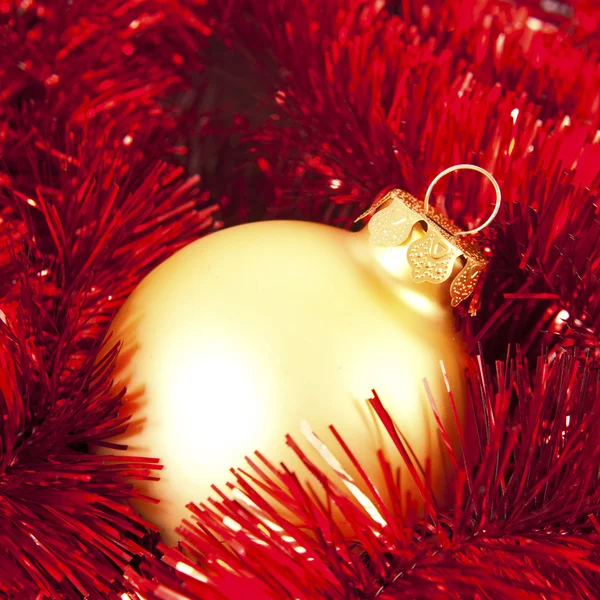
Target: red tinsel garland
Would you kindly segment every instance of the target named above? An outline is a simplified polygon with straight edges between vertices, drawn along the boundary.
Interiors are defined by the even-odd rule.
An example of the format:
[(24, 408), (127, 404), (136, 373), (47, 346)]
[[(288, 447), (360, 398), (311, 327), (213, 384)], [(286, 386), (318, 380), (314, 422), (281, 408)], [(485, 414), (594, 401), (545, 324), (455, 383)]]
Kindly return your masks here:
[[(600, 586), (600, 546), (597, 423), (600, 408), (597, 355), (600, 320), (598, 194), (600, 179), (600, 12), (593, 1), (553, 2), (359, 0), (144, 0), (68, 3), (51, 0), (0, 1), (0, 597), (17, 598), (391, 598), (597, 597)], [(348, 227), (384, 186), (397, 185), (419, 196), (437, 171), (461, 161), (486, 166), (501, 183), (505, 202), (499, 218), (483, 239), (492, 262), (476, 299), (480, 309), (475, 320), (458, 313), (463, 336), (479, 365), (469, 375), (472, 418), (465, 428), (462, 458), (453, 456), (455, 501), (451, 511), (438, 509), (423, 480), (427, 515), (389, 513), (375, 501), (381, 520), (350, 503), (341, 483), (307, 460), (306, 465), (343, 513), (352, 533), (342, 532), (302, 482), (306, 477), (254, 458), (250, 472), (235, 471), (238, 492), (191, 511), (182, 551), (157, 549), (152, 529), (128, 508), (133, 479), (149, 477), (158, 466), (156, 458), (100, 458), (89, 452), (128, 425), (117, 417), (122, 395), (110, 392), (114, 351), (96, 362), (110, 319), (140, 278), (179, 247), (219, 226), (250, 219), (296, 216)], [(486, 214), (491, 199), (478, 178), (462, 177), (440, 186), (437, 202), (460, 224), (471, 225)], [(283, 520), (271, 506), (274, 499), (284, 500), (297, 517), (295, 524)], [(376, 394), (372, 404), (394, 434)]]
[[(129, 570), (127, 576), (141, 597), (210, 599), (235, 598), (382, 598), (594, 598), (600, 582), (600, 526), (597, 520), (600, 503), (597, 469), (600, 447), (589, 422), (596, 422), (600, 412), (600, 389), (597, 370), (589, 363), (566, 355), (553, 361), (540, 360), (534, 375), (520, 357), (508, 364), (496, 363), (494, 375), (483, 367), (469, 378), (476, 436), (464, 449), (464, 459), (451, 455), (456, 485), (452, 511), (439, 510), (421, 478), (426, 510), (425, 518), (389, 512), (374, 492), (377, 517), (351, 503), (335, 479), (305, 457), (305, 463), (353, 529), (344, 533), (331, 519), (330, 507), (321, 505), (295, 475), (259, 456), (249, 460), (249, 469), (234, 471), (238, 495), (194, 508), (195, 523), (185, 523), (183, 547), (204, 566), (201, 571), (195, 562), (174, 550), (167, 550), (164, 567), (154, 564), (148, 569), (162, 582), (158, 586)], [(408, 456), (377, 395), (370, 401), (403, 454)], [(274, 502), (283, 503), (294, 515), (289, 521), (279, 515)], [(303, 457), (302, 450), (289, 438), (288, 443)], [(165, 587), (181, 595), (168, 596)]]
[(0, 3), (0, 238), (1, 339), (0, 438), (0, 593), (9, 598), (76, 597), (105, 598), (122, 589), (118, 576), (131, 559), (148, 556), (147, 525), (126, 504), (135, 493), (129, 480), (148, 476), (158, 465), (150, 458), (107, 460), (88, 453), (87, 445), (102, 442), (127, 426), (118, 418), (121, 396), (110, 391), (113, 355), (96, 365), (97, 353), (113, 314), (144, 274), (178, 248), (212, 228), (214, 209), (199, 189), (197, 177), (188, 178), (175, 161), (186, 121), (180, 105), (164, 100), (191, 87), (184, 71), (202, 69), (197, 53), (210, 31), (181, 4), (157, 2), (134, 3), (110, 2), (67, 5), (63, 2)]

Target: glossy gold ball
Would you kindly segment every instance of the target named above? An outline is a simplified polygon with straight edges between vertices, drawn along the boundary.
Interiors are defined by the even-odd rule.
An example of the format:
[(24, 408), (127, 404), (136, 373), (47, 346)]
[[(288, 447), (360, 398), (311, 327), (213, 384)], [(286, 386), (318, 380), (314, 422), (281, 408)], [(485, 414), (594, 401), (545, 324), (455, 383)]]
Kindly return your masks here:
[(160, 500), (158, 505), (138, 501), (136, 508), (159, 527), (166, 542), (175, 542), (174, 530), (188, 513), (186, 503), (205, 501), (211, 494), (210, 484), (221, 485), (230, 478), (229, 468), (244, 465), (244, 457), (258, 449), (277, 464), (281, 461), (304, 478), (310, 477), (284, 440), (287, 432), (301, 443), (300, 424), (305, 419), (356, 479), (360, 479), (326, 429), (334, 423), (385, 497), (385, 485), (375, 452), (381, 446), (392, 465), (400, 470), (403, 489), (416, 491), (399, 455), (371, 413), (367, 401), (375, 389), (422, 464), (431, 457), (434, 488), (443, 497), (445, 478), (440, 441), (422, 381), (427, 379), (446, 424), (455, 432), (440, 365), (443, 360), (460, 410), (462, 411), (464, 351), (454, 325), (447, 285), (417, 284), (410, 279), (405, 247), (375, 248), (369, 244), (367, 231), (351, 233), (323, 225), (300, 222), (282, 221), (242, 225), (215, 233), (185, 247), (149, 274), (126, 301), (113, 322), (111, 342), (122, 341), (114, 385), (128, 388), (123, 414), (132, 414), (132, 426), (120, 440), (132, 455), (158, 457), (164, 466), (160, 481), (139, 483), (144, 493)]

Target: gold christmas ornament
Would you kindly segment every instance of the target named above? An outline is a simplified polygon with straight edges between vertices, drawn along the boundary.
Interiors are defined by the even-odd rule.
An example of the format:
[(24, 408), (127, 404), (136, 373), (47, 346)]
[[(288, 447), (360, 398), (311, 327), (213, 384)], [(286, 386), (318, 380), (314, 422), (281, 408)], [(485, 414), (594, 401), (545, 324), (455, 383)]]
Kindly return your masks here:
[[(215, 495), (210, 485), (222, 487), (229, 478), (229, 468), (244, 465), (244, 457), (258, 450), (276, 463), (282, 461), (302, 478), (309, 477), (285, 442), (287, 432), (299, 440), (301, 423), (305, 420), (332, 450), (336, 447), (326, 427), (334, 423), (378, 488), (385, 494), (386, 485), (375, 454), (379, 448), (400, 474), (403, 490), (419, 495), (397, 452), (370, 412), (366, 400), (375, 389), (423, 467), (429, 457), (434, 490), (443, 502), (445, 478), (440, 440), (423, 383), (426, 378), (448, 431), (455, 432), (441, 361), (444, 366), (460, 413), (464, 408), (463, 371), (465, 355), (450, 308), (470, 294), (486, 262), (474, 243), (468, 243), (449, 221), (403, 191), (395, 190), (384, 198), (392, 203), (374, 216), (368, 228), (352, 233), (320, 224), (286, 221), (246, 224), (214, 233), (183, 248), (148, 275), (121, 308), (111, 327), (110, 344), (121, 341), (114, 386), (128, 385), (122, 415), (132, 415), (131, 428), (115, 442), (129, 444), (127, 454), (158, 457), (164, 466), (159, 480), (138, 483), (143, 494), (158, 499), (160, 503), (137, 502), (139, 512), (158, 526), (167, 544), (176, 542), (175, 529), (189, 513), (184, 506), (190, 502), (200, 503)], [(341, 452), (336, 454), (343, 467), (360, 484), (360, 477)]]

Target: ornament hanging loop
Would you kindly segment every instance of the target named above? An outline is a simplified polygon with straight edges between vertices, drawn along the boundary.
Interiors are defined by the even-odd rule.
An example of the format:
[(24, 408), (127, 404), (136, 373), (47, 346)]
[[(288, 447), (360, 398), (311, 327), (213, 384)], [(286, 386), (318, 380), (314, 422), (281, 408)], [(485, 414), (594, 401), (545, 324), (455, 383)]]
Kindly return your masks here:
[(468, 164), (459, 164), (448, 168), (441, 172), (433, 179), (428, 188), (425, 195), (423, 208), (426, 215), (429, 211), (429, 201), (435, 185), (444, 177), (456, 171), (463, 170), (471, 170), (479, 172), (487, 178), (493, 185), (496, 195), (496, 203), (493, 211), (490, 217), (481, 225), (471, 230), (457, 231), (452, 234), (456, 236), (472, 235), (484, 229), (490, 225), (496, 217), (499, 211), (502, 201), (500, 188), (495, 178), (486, 170), (476, 165)]

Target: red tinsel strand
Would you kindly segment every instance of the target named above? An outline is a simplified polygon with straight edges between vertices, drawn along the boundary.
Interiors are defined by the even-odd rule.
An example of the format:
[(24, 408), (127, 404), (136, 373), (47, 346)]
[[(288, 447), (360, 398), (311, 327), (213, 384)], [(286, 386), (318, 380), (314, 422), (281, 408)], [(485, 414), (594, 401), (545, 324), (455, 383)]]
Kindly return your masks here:
[[(212, 30), (200, 13), (201, 3), (182, 0), (153, 0), (142, 3), (113, 1), (89, 4), (65, 3), (55, 0), (19, 2), (3, 2), (0, 6), (0, 23), (4, 26), (0, 38), (0, 78), (3, 83), (1, 115), (8, 105), (28, 106), (28, 118), (45, 113), (44, 107), (52, 107), (52, 119), (61, 125), (76, 124), (85, 127), (89, 121), (101, 123), (107, 133), (118, 139), (154, 128), (173, 130), (178, 124), (173, 117), (173, 106), (166, 107), (164, 102), (169, 94), (191, 88), (188, 73), (203, 69), (199, 52)], [(158, 150), (147, 147), (146, 153)]]
[[(463, 449), (466, 467), (457, 467), (455, 492), (457, 509), (434, 510), (420, 519), (397, 512), (386, 526), (353, 504), (323, 467), (303, 457), (316, 482), (327, 490), (330, 501), (342, 511), (350, 531), (341, 531), (331, 513), (297, 477), (259, 457), (258, 463), (249, 459), (250, 471), (235, 471), (236, 481), (227, 495), (193, 510), (193, 517), (181, 531), (188, 557), (173, 549), (166, 550), (163, 567), (158, 563), (147, 564), (143, 570), (153, 575), (154, 581), (128, 570), (127, 577), (132, 589), (147, 598), (168, 598), (170, 593), (181, 599), (254, 597), (259, 598), (467, 598), (595, 597), (600, 580), (600, 488), (596, 479), (600, 452), (594, 433), (600, 410), (600, 390), (597, 367), (591, 362), (566, 354), (551, 361), (541, 356), (534, 376), (520, 357), (507, 364), (497, 363), (494, 376), (483, 367), (470, 372), (472, 418), (478, 435)], [(370, 401), (384, 423), (388, 416), (377, 395)], [(293, 516), (284, 519), (278, 507), (282, 501)], [(398, 496), (403, 491), (393, 486), (388, 492)], [(302, 457), (301, 449), (290, 440), (291, 447)], [(451, 464), (463, 464), (456, 456)]]
[(98, 363), (98, 354), (112, 316), (143, 276), (181, 246), (215, 228), (216, 207), (177, 163), (188, 150), (180, 133), (190, 127), (180, 97), (193, 91), (190, 73), (201, 70), (200, 51), (211, 28), (201, 19), (200, 4), (169, 1), (64, 5), (63, 1), (0, 3), (0, 310), (1, 411), (0, 430), (0, 596), (10, 598), (108, 598), (121, 591), (120, 577), (127, 564), (141, 556), (151, 557), (154, 528), (135, 514), (128, 501), (138, 495), (131, 482), (152, 476), (159, 467), (156, 458), (95, 456), (89, 450), (127, 428), (119, 413), (123, 393), (111, 392), (115, 348)]
[(23, 356), (23, 342), (4, 331), (4, 340), (11, 340), (2, 350), (2, 378), (0, 406), (4, 418), (0, 425), (1, 449), (1, 513), (0, 590), (5, 598), (34, 597), (41, 591), (47, 596), (104, 598), (120, 587), (114, 583), (116, 574), (128, 564), (133, 556), (150, 553), (144, 550), (145, 524), (125, 502), (136, 494), (124, 478), (145, 477), (157, 467), (156, 461), (132, 458), (121, 462), (105, 460), (82, 451), (81, 443), (119, 431), (120, 424), (117, 418), (121, 397), (110, 393), (110, 371), (114, 357), (99, 368), (88, 365), (78, 383), (82, 392), (70, 399), (62, 398), (56, 385), (31, 365), (29, 354)]

